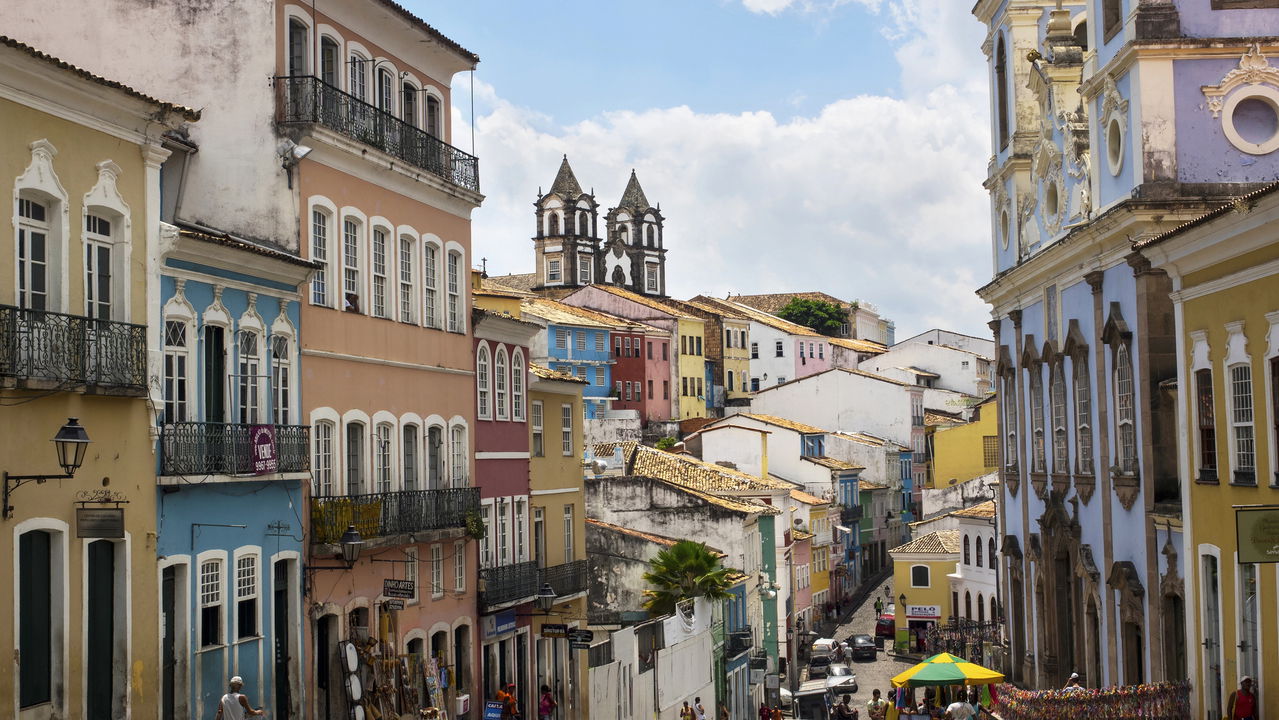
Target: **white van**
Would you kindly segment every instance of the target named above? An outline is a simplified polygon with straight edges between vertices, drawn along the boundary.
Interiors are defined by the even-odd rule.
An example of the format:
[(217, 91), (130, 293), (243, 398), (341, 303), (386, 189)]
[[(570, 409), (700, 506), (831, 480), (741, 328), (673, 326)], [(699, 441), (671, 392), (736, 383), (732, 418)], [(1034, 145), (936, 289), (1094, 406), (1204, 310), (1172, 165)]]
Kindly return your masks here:
[(834, 653), (834, 649), (838, 644), (835, 639), (827, 638), (823, 638), (815, 641), (810, 648), (810, 658), (823, 657), (833, 657)]

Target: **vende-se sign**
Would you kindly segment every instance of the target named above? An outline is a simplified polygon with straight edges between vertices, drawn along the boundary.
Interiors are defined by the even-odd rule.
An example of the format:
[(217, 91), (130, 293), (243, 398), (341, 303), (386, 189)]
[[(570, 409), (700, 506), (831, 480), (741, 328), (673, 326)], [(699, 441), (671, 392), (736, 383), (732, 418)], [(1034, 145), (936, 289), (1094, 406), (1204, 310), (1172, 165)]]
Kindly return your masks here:
[(253, 471), (255, 475), (271, 474), (277, 472), (278, 466), (278, 461), (276, 453), (275, 430), (274, 425), (254, 425), (250, 428)]
[(934, 605), (907, 605), (907, 618), (935, 618), (940, 619), (941, 615), (941, 607)]

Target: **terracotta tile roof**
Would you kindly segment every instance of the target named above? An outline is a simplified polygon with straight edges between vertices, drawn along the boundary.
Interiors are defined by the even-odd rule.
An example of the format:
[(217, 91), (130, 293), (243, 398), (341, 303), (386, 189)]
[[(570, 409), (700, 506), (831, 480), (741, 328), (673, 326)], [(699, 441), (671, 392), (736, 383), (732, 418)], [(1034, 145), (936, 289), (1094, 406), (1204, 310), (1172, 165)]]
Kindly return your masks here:
[(796, 298), (811, 300), (818, 300), (847, 308), (852, 304), (820, 291), (801, 291), (803, 292), (742, 295), (730, 296), (729, 299), (772, 314), (776, 313)]
[(832, 371), (838, 371), (880, 381), (905, 387), (913, 386), (913, 384), (900, 381), (865, 371), (856, 369), (842, 368), (832, 368)]
[(528, 292), (541, 283), (538, 273), (526, 273), (524, 274), (511, 274), (499, 276), (491, 276), (483, 281), (483, 286), (506, 290), (511, 290)]
[(439, 42), (459, 55), (469, 60), (473, 65), (479, 63), (479, 57), (456, 42), (447, 37), (403, 6), (393, 0), (378, 0), (379, 3), (396, 13)]
[(956, 517), (983, 519), (995, 518), (997, 511), (995, 500), (989, 500), (973, 506), (954, 511), (950, 514)]
[(288, 252), (256, 243), (233, 236), (224, 232), (208, 232), (183, 226), (178, 229), (181, 236), (236, 249), (262, 256), (271, 258), (302, 267), (309, 268), (317, 268), (322, 267), (319, 263), (307, 260)]
[[(780, 510), (759, 501), (733, 494), (741, 492), (765, 494), (777, 489), (793, 489), (790, 484), (771, 479), (766, 480), (724, 467), (699, 460), (688, 455), (678, 455), (639, 444), (633, 441), (620, 443), (629, 469), (628, 475), (652, 478), (726, 508), (747, 513), (779, 514)], [(592, 447), (596, 457), (611, 456), (618, 443), (602, 443)]]
[(886, 490), (890, 488), (886, 485), (866, 480), (861, 480), (858, 484), (859, 491), (867, 491)]
[(788, 429), (805, 434), (824, 434), (827, 432), (820, 428), (784, 418), (778, 416), (766, 414), (746, 413), (740, 413), (738, 416), (755, 420), (759, 422)]
[(620, 325), (609, 320), (609, 316), (582, 309), (553, 300), (542, 298), (527, 298), (522, 301), (522, 313), (535, 316), (556, 324), (571, 325), (596, 328), (615, 329)]
[(533, 363), (529, 363), (529, 371), (536, 377), (544, 379), (583, 384), (590, 384), (587, 380), (580, 378), (575, 375), (561, 371), (548, 368)]
[(670, 301), (641, 295), (630, 290), (613, 285), (601, 284), (596, 284), (589, 286), (614, 295), (632, 301), (679, 319), (698, 320), (702, 319), (690, 314), (679, 306), (679, 301)]
[(942, 530), (930, 533), (898, 547), (891, 549), (889, 553), (916, 553), (949, 554), (960, 552), (960, 530)]
[(1227, 198), (1224, 203), (1161, 234), (1138, 240), (1132, 244), (1134, 249), (1140, 250), (1162, 242), (1185, 231), (1233, 211), (1245, 212), (1263, 197), (1279, 191), (1279, 180), (1261, 186), (1247, 193), (1234, 198)]
[(897, 369), (913, 374), (917, 377), (934, 378), (941, 378), (940, 374), (912, 366), (907, 366), (905, 367), (897, 367)]
[(157, 106), (163, 110), (175, 113), (192, 122), (199, 121), (202, 111), (177, 104), (159, 100), (120, 82), (103, 77), (46, 53), (15, 39), (0, 34), (0, 44), (14, 49), (94, 83), (118, 90), (129, 96)]
[(925, 408), (924, 421), (925, 426), (967, 424), (967, 421), (957, 414), (933, 409)]
[(518, 323), (533, 328), (542, 328), (538, 324), (517, 317), (507, 312), (501, 312), (478, 307), (472, 307), (472, 314), (481, 319), (486, 318), (493, 318), (502, 320), (508, 322)]
[(876, 436), (867, 433), (853, 432), (855, 433), (839, 432), (834, 432), (829, 435), (863, 444), (900, 450), (910, 450), (907, 446)]
[(816, 536), (814, 533), (801, 530), (794, 530), (792, 533), (792, 540), (797, 541), (810, 540)]
[[(674, 545), (681, 540), (658, 534), (645, 532), (625, 527), (588, 517), (584, 520), (586, 524), (651, 542), (657, 544), (669, 547)], [(722, 558), (727, 554), (708, 545), (707, 548), (716, 556)]]
[(830, 501), (821, 498), (799, 489), (793, 489), (789, 492), (792, 499), (805, 504), (818, 506), (823, 505), (829, 505)]
[(830, 344), (859, 352), (874, 353), (884, 353), (889, 349), (886, 345), (873, 341), (858, 339), (830, 338)]
[(490, 278), (481, 278), (479, 291), (473, 290), (473, 292), (481, 292), (495, 296), (516, 298), (535, 297), (537, 296), (533, 293), (509, 287), (497, 282)]
[(724, 300), (702, 296), (697, 296), (694, 300), (700, 301), (746, 317), (746, 318), (788, 334), (829, 339), (808, 327), (794, 323), (747, 305), (730, 300)]
[(856, 470), (865, 469), (864, 466), (857, 465), (833, 458), (822, 456), (812, 457), (814, 456), (806, 456), (801, 459), (806, 461), (821, 465), (830, 469), (843, 471), (848, 470)]
[(730, 309), (725, 307), (710, 303), (704, 300), (695, 298), (684, 302), (689, 306), (696, 308), (706, 313), (729, 319), (743, 321), (749, 320), (742, 312)]

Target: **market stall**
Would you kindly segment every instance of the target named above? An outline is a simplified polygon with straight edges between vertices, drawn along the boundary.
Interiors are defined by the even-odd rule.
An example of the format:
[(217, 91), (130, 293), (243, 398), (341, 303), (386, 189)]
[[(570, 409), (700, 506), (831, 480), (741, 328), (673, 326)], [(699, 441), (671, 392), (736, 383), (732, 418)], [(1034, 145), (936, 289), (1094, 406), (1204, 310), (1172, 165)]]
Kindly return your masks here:
[(947, 688), (964, 688), (974, 686), (987, 686), (987, 697), (985, 702), (989, 702), (989, 688), (1004, 682), (1004, 675), (948, 653), (940, 653), (925, 660), (892, 678), (893, 696), (889, 699), (893, 707), (889, 719), (898, 718), (902, 720), (926, 720), (931, 717), (928, 708), (929, 702), (917, 703), (913, 692), (917, 688), (935, 688), (925, 699), (931, 699), (933, 707), (945, 708), (945, 693)]

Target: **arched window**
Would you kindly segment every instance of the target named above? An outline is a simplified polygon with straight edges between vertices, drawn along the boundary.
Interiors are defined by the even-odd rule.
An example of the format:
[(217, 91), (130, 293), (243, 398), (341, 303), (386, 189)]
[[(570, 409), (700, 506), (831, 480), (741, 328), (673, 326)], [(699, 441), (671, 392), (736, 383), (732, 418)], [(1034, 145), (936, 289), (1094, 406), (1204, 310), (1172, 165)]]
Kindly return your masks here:
[(554, 212), (549, 212), (547, 219), (547, 236), (556, 236), (560, 234), (559, 227), (559, 216)]
[(590, 237), (591, 234), (589, 220), (589, 214), (584, 211), (579, 211), (577, 214), (577, 231), (579, 235), (586, 237)]
[(186, 422), (189, 418), (190, 382), (190, 349), (195, 343), (189, 341), (190, 325), (186, 319), (166, 319), (164, 326), (164, 357), (163, 361), (164, 417), (164, 423)]
[(377, 76), (377, 107), (387, 113), (393, 113), (394, 109), (394, 83), (392, 74), (387, 68), (383, 67), (378, 69)]
[(1007, 52), (1003, 37), (999, 37), (996, 48), (995, 67), (996, 120), (999, 145), (1001, 149), (1007, 146), (1009, 138), (1008, 113), (1008, 104)]
[(977, 600), (977, 619), (979, 623), (985, 623), (985, 605), (984, 598), (978, 593)]
[(975, 551), (975, 566), (980, 567), (983, 565), (983, 545), (979, 537), (974, 539)]
[(388, 423), (380, 423), (375, 427), (374, 468), (375, 490), (379, 493), (387, 493), (392, 491), (392, 426)]
[(339, 82), (338, 66), (340, 53), (337, 43), (329, 37), (322, 37), (320, 45), (320, 79), (329, 86), (337, 87)]
[(345, 428), (345, 459), (346, 493), (350, 495), (357, 495), (365, 493), (365, 426), (359, 422), (349, 422)]
[(418, 127), (417, 110), (417, 89), (405, 81), (402, 86), (401, 116), (404, 122), (414, 127)]
[(1064, 376), (1064, 370), (1061, 360), (1050, 365), (1051, 380), (1050, 385), (1050, 394), (1052, 418), (1053, 448), (1053, 472), (1059, 474), (1069, 474), (1067, 431), (1066, 394)]
[(423, 323), (426, 327), (433, 328), (440, 327), (438, 316), (438, 251), (437, 246), (431, 243), (425, 243), (423, 249), (423, 284), (424, 288), (423, 309)]
[(996, 568), (996, 560), (997, 558), (995, 542), (994, 538), (990, 538), (988, 542), (988, 567), (992, 569)]
[(432, 426), (428, 429), (427, 438), (427, 475), (428, 489), (435, 490), (444, 488), (445, 472), (444, 428), (440, 426)]
[(279, 425), (287, 425), (291, 422), (290, 341), (286, 335), (271, 335), (271, 373), (272, 423)]
[(965, 534), (963, 537), (963, 564), (967, 565), (971, 564), (970, 549), (970, 543), (969, 536)]
[(518, 350), (513, 355), (512, 359), (511, 382), (511, 394), (512, 420), (522, 422), (525, 418), (525, 401), (524, 397), (525, 375), (525, 370), (522, 356)]
[(408, 491), (414, 491), (419, 489), (419, 427), (414, 424), (405, 424), (402, 429), (402, 443), (401, 447), (403, 490)]
[(618, 236), (622, 243), (626, 244), (630, 244), (630, 239), (629, 226), (625, 224), (621, 224), (618, 228)]
[(971, 594), (969, 591), (965, 591), (964, 600), (964, 618), (968, 619), (972, 619), (972, 609)]
[(117, 294), (114, 267), (119, 261), (113, 257), (116, 251), (113, 245), (119, 238), (112, 235), (120, 235), (118, 225), (104, 215), (91, 213), (85, 215), (85, 296), (87, 317), (103, 320), (110, 320), (121, 315), (113, 302)]
[(367, 95), (367, 82), (365, 70), (365, 66), (367, 62), (365, 58), (357, 54), (352, 54), (349, 59), (349, 78), (348, 93), (357, 99), (362, 101), (366, 99)]
[(1124, 474), (1135, 474), (1137, 458), (1133, 377), (1129, 345), (1120, 343), (1115, 349), (1115, 383), (1118, 442), (1117, 455), (1120, 472)]
[(1074, 397), (1076, 430), (1077, 472), (1084, 475), (1093, 475), (1093, 438), (1091, 430), (1091, 384), (1086, 351), (1081, 351), (1072, 356), (1072, 366), (1074, 377)]
[(326, 497), (334, 494), (334, 458), (333, 454), (334, 424), (328, 421), (321, 421), (314, 424), (313, 441), (313, 493), (320, 497)]
[(735, 388), (735, 377), (734, 372), (730, 370), (727, 373), (727, 377), (726, 390), (731, 391)]
[(440, 138), (442, 134), (441, 113), (441, 103), (439, 99), (433, 95), (428, 94), (426, 102), (426, 132), (433, 137)]
[(476, 365), (477, 413), (477, 417), (488, 420), (491, 416), (490, 403), (490, 366), (489, 353), (486, 347), (482, 346), (477, 350)]
[(452, 427), (450, 440), (451, 460), (451, 488), (462, 488), (468, 486), (468, 467), (467, 460), (469, 455), (467, 446), (466, 429), (460, 425)]
[(261, 401), (260, 392), (262, 376), (261, 337), (255, 332), (243, 329), (238, 335), (237, 395), (239, 412), (239, 422), (243, 424), (259, 424), (261, 420)]
[(495, 406), (495, 418), (501, 420), (508, 420), (508, 367), (506, 351), (500, 346), (494, 355), (494, 384)]
[(302, 76), (308, 74), (307, 61), (309, 45), (308, 38), (308, 28), (304, 23), (296, 19), (290, 19), (289, 23), (288, 46), (288, 61), (287, 74), (291, 76)]
[(1042, 473), (1046, 471), (1046, 463), (1044, 417), (1043, 377), (1042, 366), (1036, 362), (1027, 369), (1030, 375), (1029, 389), (1030, 397), (1032, 432), (1032, 472)]

